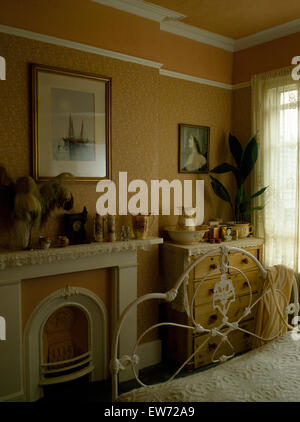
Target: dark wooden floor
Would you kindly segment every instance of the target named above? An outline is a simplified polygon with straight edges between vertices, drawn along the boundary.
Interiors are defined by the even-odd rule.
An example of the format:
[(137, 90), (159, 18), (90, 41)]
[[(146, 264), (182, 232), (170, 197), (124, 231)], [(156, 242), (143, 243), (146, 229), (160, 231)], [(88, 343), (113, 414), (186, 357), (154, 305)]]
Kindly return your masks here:
[[(51, 385), (44, 388), (44, 397), (36, 403), (46, 403), (64, 401), (89, 402), (93, 403), (102, 402), (111, 402), (112, 398), (111, 391), (111, 381), (110, 379), (99, 382), (89, 382), (89, 376), (85, 376), (69, 382)], [(146, 384), (152, 384), (165, 381), (174, 373), (175, 368), (166, 363), (163, 363), (150, 367), (140, 371), (140, 379)], [(136, 380), (120, 383), (119, 388), (120, 393), (124, 393), (140, 386), (139, 385)]]
[[(87, 376), (68, 382), (54, 385), (44, 388), (44, 397), (37, 402), (41, 404), (68, 401), (80, 403), (92, 403), (111, 402), (112, 400), (111, 385), (111, 379), (106, 380), (99, 382), (89, 382), (88, 376)], [(153, 384), (166, 381), (173, 375), (178, 366), (168, 362), (161, 362), (160, 364), (143, 369), (139, 373), (140, 380), (147, 385)], [(129, 391), (140, 386), (135, 380), (119, 383), (119, 394)], [(184, 377), (192, 373), (199, 372), (206, 370), (216, 364), (212, 364), (205, 367), (196, 369), (192, 372), (183, 370), (176, 377)]]

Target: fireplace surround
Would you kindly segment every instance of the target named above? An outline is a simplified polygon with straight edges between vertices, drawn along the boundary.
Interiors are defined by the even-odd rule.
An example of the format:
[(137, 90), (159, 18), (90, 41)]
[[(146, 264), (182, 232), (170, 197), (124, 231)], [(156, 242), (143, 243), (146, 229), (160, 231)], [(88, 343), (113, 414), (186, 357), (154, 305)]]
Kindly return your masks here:
[[(164, 241), (160, 237), (140, 240), (132, 240), (125, 242), (109, 242), (70, 246), (65, 248), (52, 248), (48, 250), (17, 251), (0, 251), (0, 314), (6, 319), (6, 341), (0, 341), (0, 401), (35, 401), (43, 396), (43, 385), (55, 382), (63, 382), (78, 376), (89, 374), (91, 381), (104, 380), (108, 375), (108, 326), (113, 331), (117, 320), (127, 304), (137, 297), (137, 251), (141, 249), (146, 250)], [(27, 279), (92, 270), (112, 267), (112, 278), (111, 282), (112, 298), (110, 318), (107, 309), (101, 298), (84, 286), (72, 286), (72, 281), (43, 298), (31, 313), (22, 333), (22, 305), (21, 296), (22, 282)], [(60, 355), (61, 366), (45, 360), (45, 328), (51, 331), (51, 317), (58, 312), (63, 312), (63, 308), (74, 309), (78, 316), (81, 311), (87, 322), (80, 322), (88, 328), (87, 338), (82, 342), (87, 344), (87, 351), (83, 346), (81, 354), (68, 358), (73, 354), (70, 335), (66, 333), (67, 339), (64, 345), (60, 344), (61, 333), (57, 334), (58, 340), (53, 352)], [(120, 352), (135, 344), (137, 336), (137, 316), (136, 311), (130, 314), (129, 330), (123, 334), (120, 343)], [(66, 368), (71, 358), (71, 367), (77, 366), (77, 372)], [(73, 319), (69, 312), (65, 312), (65, 317)], [(124, 379), (129, 379), (131, 375), (124, 373)], [(51, 374), (57, 376), (54, 382)]]
[[(108, 342), (107, 335), (108, 325), (107, 310), (101, 299), (97, 297), (94, 293), (87, 289), (79, 287), (69, 287), (67, 286), (52, 293), (39, 303), (32, 313), (26, 325), (24, 333), (24, 363), (27, 398), (29, 401), (42, 397), (42, 392), (41, 387), (48, 385), (72, 380), (87, 374), (91, 374), (91, 381), (98, 381), (107, 378), (107, 358)], [(66, 308), (72, 308), (82, 312), (87, 320), (87, 335), (88, 339), (87, 344), (87, 349), (74, 358), (68, 357), (60, 359), (66, 365), (63, 367), (57, 363), (53, 365), (45, 359), (45, 332), (47, 325), (54, 315)], [(60, 345), (61, 351), (64, 347)]]

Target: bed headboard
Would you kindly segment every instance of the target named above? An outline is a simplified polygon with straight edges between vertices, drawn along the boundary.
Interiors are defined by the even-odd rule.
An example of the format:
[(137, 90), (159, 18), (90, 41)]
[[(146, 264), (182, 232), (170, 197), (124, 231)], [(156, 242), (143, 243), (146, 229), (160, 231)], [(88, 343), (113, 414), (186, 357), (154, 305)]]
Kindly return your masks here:
[[(112, 343), (112, 355), (110, 367), (112, 376), (112, 396), (115, 401), (118, 396), (118, 381), (119, 371), (131, 366), (136, 380), (142, 386), (146, 386), (138, 377), (136, 368), (139, 359), (136, 353), (137, 348), (143, 337), (153, 329), (163, 326), (171, 326), (180, 327), (198, 333), (208, 334), (205, 339), (182, 364), (167, 382), (173, 379), (207, 342), (210, 337), (221, 336), (221, 341), (212, 356), (212, 361), (221, 363), (231, 358), (235, 355), (233, 347), (228, 338), (228, 334), (233, 331), (238, 330), (264, 341), (270, 341), (282, 334), (283, 328), (294, 329), (298, 326), (298, 315), (299, 309), (297, 280), (293, 277), (293, 293), (294, 303), (289, 303), (286, 297), (275, 285), (262, 292), (260, 296), (254, 300), (251, 285), (246, 275), (238, 268), (229, 265), (229, 252), (236, 252), (243, 253), (255, 262), (264, 280), (268, 277), (268, 272), (256, 258), (247, 251), (240, 248), (220, 245), (198, 258), (190, 265), (186, 269), (176, 281), (171, 289), (163, 293), (149, 293), (138, 298), (128, 305), (123, 312), (117, 324)], [(180, 288), (196, 265), (208, 257), (219, 254), (219, 265), (210, 271), (199, 281), (189, 306), (189, 311), (191, 324), (180, 324), (170, 321), (158, 323), (150, 327), (141, 334), (132, 350), (126, 355), (118, 357), (118, 348), (120, 333), (130, 310), (143, 302), (155, 299), (162, 301), (171, 302), (175, 299)], [(273, 295), (274, 303), (282, 321), (282, 326), (274, 336), (268, 338), (264, 338), (241, 327), (242, 321), (263, 298), (269, 294)], [(194, 301), (198, 291), (204, 283), (214, 272), (218, 272), (220, 276), (219, 281), (215, 282), (212, 298), (212, 307), (222, 314), (222, 321), (220, 325), (210, 329), (199, 324), (195, 320), (193, 311), (194, 307)], [(232, 322), (228, 316), (228, 311), (236, 299), (234, 283), (230, 278), (229, 269), (235, 270), (245, 279), (250, 291), (248, 304), (240, 317)], [(232, 350), (232, 354), (218, 356), (218, 350), (222, 342), (227, 342)], [(284, 298), (284, 310), (278, 304), (278, 295)], [(294, 315), (293, 326), (287, 323), (288, 314)]]

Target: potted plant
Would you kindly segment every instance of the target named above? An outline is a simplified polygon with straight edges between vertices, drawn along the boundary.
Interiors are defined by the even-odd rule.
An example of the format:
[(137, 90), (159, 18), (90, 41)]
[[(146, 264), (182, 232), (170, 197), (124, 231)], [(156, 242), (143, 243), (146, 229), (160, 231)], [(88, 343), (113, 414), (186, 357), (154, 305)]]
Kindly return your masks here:
[(257, 160), (258, 155), (257, 134), (251, 137), (243, 148), (241, 144), (237, 138), (231, 134), (229, 134), (229, 145), (230, 151), (234, 159), (236, 166), (230, 164), (225, 162), (212, 169), (210, 173), (220, 174), (230, 172), (232, 172), (235, 178), (237, 188), (234, 200), (232, 201), (228, 192), (224, 185), (216, 178), (210, 175), (211, 181), (211, 185), (216, 195), (223, 200), (229, 203), (232, 209), (234, 218), (234, 225), (245, 225), (249, 226), (249, 222), (246, 221), (249, 215), (256, 210), (262, 210), (264, 206), (259, 206), (251, 207), (252, 200), (265, 192), (267, 187), (261, 189), (247, 198), (244, 185), (248, 177), (251, 173)]

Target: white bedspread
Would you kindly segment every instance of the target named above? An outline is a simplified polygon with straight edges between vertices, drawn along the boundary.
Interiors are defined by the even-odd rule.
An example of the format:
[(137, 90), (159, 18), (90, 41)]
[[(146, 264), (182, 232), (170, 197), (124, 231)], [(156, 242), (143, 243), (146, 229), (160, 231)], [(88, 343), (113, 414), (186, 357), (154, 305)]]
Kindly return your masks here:
[(245, 402), (249, 401), (254, 402), (262, 401), (267, 402), (300, 401), (300, 335), (290, 332), (281, 337), (259, 348), (237, 357), (218, 366), (199, 373), (180, 378), (167, 383), (146, 387), (142, 387), (121, 395), (119, 401), (147, 402), (232, 402), (236, 401)]

